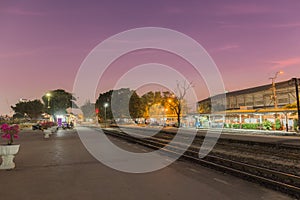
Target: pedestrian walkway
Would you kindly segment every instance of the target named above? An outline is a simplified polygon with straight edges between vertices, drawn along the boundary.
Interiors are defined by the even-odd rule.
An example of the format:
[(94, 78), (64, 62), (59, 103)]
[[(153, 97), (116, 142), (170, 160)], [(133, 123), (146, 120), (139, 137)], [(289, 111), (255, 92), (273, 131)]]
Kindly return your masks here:
[[(0, 170), (0, 182), (1, 186), (0, 197), (4, 200), (63, 200), (67, 199), (78, 200), (92, 200), (96, 199), (113, 200), (138, 200), (142, 199), (147, 200), (164, 200), (199, 199), (199, 197), (209, 200), (220, 199), (226, 200), (237, 199), (276, 199), (287, 200), (292, 198), (285, 195), (265, 188), (257, 184), (252, 183), (187, 162), (177, 162), (164, 169), (152, 173), (140, 174), (130, 174), (120, 172), (105, 166), (91, 156), (82, 144), (75, 130), (60, 130), (48, 139), (44, 139), (42, 132), (34, 132), (29, 130), (20, 132), (20, 139), (15, 141), (21, 145), (20, 150), (15, 159), (16, 164), (16, 168), (10, 171)], [(113, 142), (121, 147), (125, 145), (129, 148), (146, 148), (141, 146), (133, 145), (122, 140), (111, 138)], [(88, 135), (91, 130), (87, 128), (82, 128)]]
[[(176, 162), (164, 169), (150, 173), (140, 174), (135, 174), (123, 173), (105, 166), (91, 156), (81, 142), (75, 130), (60, 130), (48, 139), (44, 139), (42, 132), (35, 132), (29, 130), (20, 132), (20, 139), (16, 141), (21, 145), (20, 151), (15, 158), (16, 168), (10, 171), (0, 170), (0, 183), (1, 185), (0, 198), (4, 200), (63, 200), (67, 199), (78, 200), (96, 200), (100, 199), (123, 200), (153, 200), (151, 199), (163, 200), (199, 199), (199, 193), (203, 199), (222, 199), (226, 200), (237, 199), (260, 199), (262, 196), (267, 199), (280, 199), (285, 200), (292, 199), (285, 195), (265, 188), (257, 184), (251, 183), (235, 177), (218, 172), (187, 162)], [(141, 148), (140, 150), (145, 147), (130, 144), (122, 140), (111, 138), (114, 143), (121, 147), (125, 146), (129, 149)], [(92, 131), (93, 129), (83, 128), (84, 131)]]

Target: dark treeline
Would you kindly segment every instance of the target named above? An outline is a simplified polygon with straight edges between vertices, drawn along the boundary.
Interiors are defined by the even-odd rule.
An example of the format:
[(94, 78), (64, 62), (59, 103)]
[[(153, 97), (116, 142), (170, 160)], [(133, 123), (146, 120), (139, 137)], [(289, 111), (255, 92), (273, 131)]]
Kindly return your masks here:
[(133, 90), (127, 88), (123, 88), (118, 90), (111, 90), (107, 92), (100, 94), (95, 104), (95, 108), (98, 112), (98, 116), (99, 120), (103, 120), (105, 115), (105, 109), (106, 111), (106, 118), (111, 120), (119, 118), (130, 118), (134, 119), (139, 118), (144, 118), (146, 119), (153, 115), (159, 114), (166, 111), (171, 114), (176, 114), (176, 110), (179, 105), (179, 99), (175, 95), (170, 92), (158, 92), (160, 91), (153, 92), (151, 91), (140, 96)]

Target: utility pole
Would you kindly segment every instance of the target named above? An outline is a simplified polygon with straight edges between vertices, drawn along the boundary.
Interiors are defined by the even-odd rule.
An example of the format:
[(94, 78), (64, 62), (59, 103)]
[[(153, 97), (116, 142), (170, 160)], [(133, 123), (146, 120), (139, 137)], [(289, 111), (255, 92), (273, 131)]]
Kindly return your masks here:
[(277, 99), (276, 90), (275, 81), (278, 76), (278, 75), (283, 73), (283, 71), (279, 71), (277, 72), (276, 72), (275, 76), (270, 78), (272, 81), (273, 98), (274, 104), (274, 108), (277, 109), (278, 107)]

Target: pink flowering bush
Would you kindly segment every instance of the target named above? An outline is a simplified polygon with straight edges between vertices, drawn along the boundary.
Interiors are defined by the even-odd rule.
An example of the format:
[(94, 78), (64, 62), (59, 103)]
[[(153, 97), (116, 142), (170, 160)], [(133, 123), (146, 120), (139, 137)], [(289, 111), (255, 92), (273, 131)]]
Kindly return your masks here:
[(10, 126), (8, 124), (5, 124), (1, 125), (2, 138), (6, 140), (8, 145), (12, 145), (14, 141), (14, 139), (17, 139), (18, 138), (18, 134), (20, 130), (18, 125), (14, 125)]
[(55, 126), (55, 123), (50, 121), (46, 121), (46, 122), (41, 123), (42, 129), (47, 129), (53, 127), (51, 126)]

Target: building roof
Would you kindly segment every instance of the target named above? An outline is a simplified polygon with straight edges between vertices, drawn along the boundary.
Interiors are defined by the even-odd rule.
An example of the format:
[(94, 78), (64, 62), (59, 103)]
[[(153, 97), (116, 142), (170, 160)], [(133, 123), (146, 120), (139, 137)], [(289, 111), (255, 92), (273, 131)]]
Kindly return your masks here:
[[(220, 114), (224, 114), (228, 115), (233, 114), (257, 114), (274, 113), (290, 113), (297, 112), (297, 108), (270, 108), (266, 109), (258, 109), (240, 110), (228, 110), (220, 112), (210, 113), (200, 113), (200, 115), (207, 115), (211, 114), (213, 115)], [(198, 112), (197, 114), (199, 114)]]
[[(264, 91), (268, 90), (272, 88), (272, 84), (269, 84), (265, 85), (249, 88), (244, 89), (240, 90), (232, 91), (233, 92), (228, 92), (227, 91), (226, 96), (235, 96), (245, 94), (253, 93), (257, 92)], [(291, 78), (290, 80), (279, 82), (276, 83), (276, 88), (279, 89), (293, 86), (295, 84), (291, 81), (293, 80)], [(210, 100), (211, 97), (209, 97), (200, 101), (198, 102), (202, 102)], [(298, 82), (300, 82), (300, 78), (298, 78)], [(216, 97), (220, 95), (218, 95), (213, 96)], [(219, 94), (222, 95), (224, 94)]]

